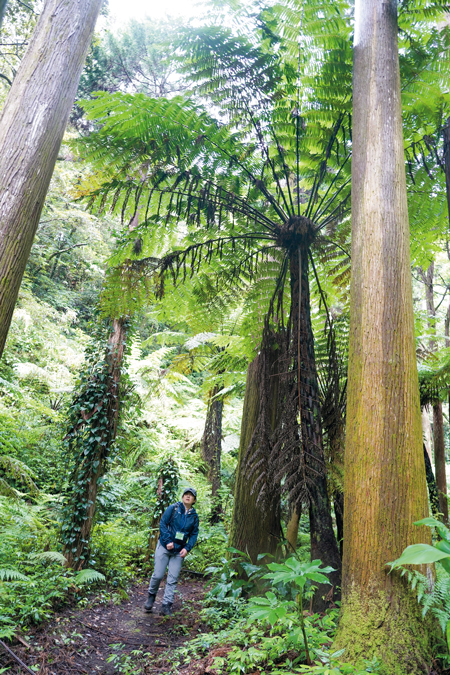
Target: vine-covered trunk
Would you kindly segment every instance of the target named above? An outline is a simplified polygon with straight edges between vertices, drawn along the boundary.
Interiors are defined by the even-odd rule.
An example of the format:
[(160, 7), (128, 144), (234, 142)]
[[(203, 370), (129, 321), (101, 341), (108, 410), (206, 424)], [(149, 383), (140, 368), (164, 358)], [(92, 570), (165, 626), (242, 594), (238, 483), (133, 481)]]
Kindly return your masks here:
[(64, 510), (63, 534), (64, 548), (68, 566), (74, 569), (81, 569), (87, 560), (90, 536), (96, 507), (96, 501), (100, 478), (104, 475), (116, 435), (121, 401), (119, 385), (125, 345), (127, 323), (125, 319), (113, 319), (104, 357), (105, 369), (93, 369), (91, 374), (92, 382), (88, 382), (76, 401), (82, 420), (78, 425), (69, 430), (67, 437), (74, 456), (74, 464), (69, 481), (70, 496)]
[(320, 559), (324, 565), (331, 566), (335, 571), (329, 575), (331, 586), (319, 585), (314, 598), (314, 607), (316, 611), (321, 611), (335, 595), (336, 589), (341, 583), (341, 560), (333, 527), (324, 456), (321, 415), (311, 316), (308, 268), (308, 249), (303, 247), (292, 253), (290, 260), (291, 290), (291, 318), (294, 367), (299, 395), (299, 408), (301, 423), (301, 443), (303, 449), (309, 496), (309, 512), (311, 543), (311, 560)]
[[(234, 502), (229, 541), (230, 546), (248, 553), (253, 563), (257, 563), (259, 554), (266, 553), (273, 555), (277, 553), (281, 538), (281, 530), (280, 495), (279, 490), (274, 492), (266, 498), (263, 508), (257, 503), (258, 495), (258, 488), (255, 484), (257, 476), (252, 474), (250, 478), (246, 458), (256, 427), (260, 410), (260, 360), (265, 356), (261, 352), (248, 366), (246, 386), (241, 428), (239, 452), (234, 494)], [(275, 365), (271, 385), (272, 411), (276, 411), (276, 404), (278, 393), (278, 381)], [(275, 360), (275, 354), (270, 356), (273, 364)], [(272, 417), (275, 424), (275, 412)]]
[(428, 503), (425, 478), (414, 330), (408, 218), (402, 126), (397, 32), (397, 0), (356, 0), (355, 11), (352, 162), (352, 273), (345, 468), (344, 548), (341, 613), (335, 646), (345, 648), (345, 658), (353, 662), (376, 657), (382, 661), (387, 675), (413, 675), (428, 672), (431, 653), (427, 623), (422, 621), (417, 599), (398, 572), (390, 573), (386, 563), (397, 559), (407, 545), (430, 541), (426, 528), (414, 526), (414, 522), (428, 516)]
[(448, 524), (448, 507), (447, 492), (446, 469), (446, 461), (442, 404), (438, 401), (433, 404), (433, 436), (434, 454), (436, 481), (439, 498), (439, 510), (442, 515), (442, 518), (445, 524)]
[(159, 537), (159, 529), (161, 518), (167, 507), (174, 503), (177, 499), (177, 492), (179, 480), (179, 470), (173, 458), (169, 457), (161, 462), (158, 468), (157, 486), (156, 493), (156, 503), (151, 514), (147, 552), (145, 558), (146, 562), (155, 551)]
[(46, 0), (42, 11), (3, 108), (0, 123), (0, 358), (3, 351), (18, 293), (68, 118), (72, 106), (102, 0)]
[(220, 521), (222, 510), (219, 493), (221, 482), (221, 463), (222, 429), (223, 399), (217, 396), (220, 391), (220, 387), (216, 385), (210, 393), (208, 403), (207, 413), (204, 432), (202, 442), (202, 456), (208, 467), (208, 479), (211, 485), (212, 508), (210, 518), (211, 525)]

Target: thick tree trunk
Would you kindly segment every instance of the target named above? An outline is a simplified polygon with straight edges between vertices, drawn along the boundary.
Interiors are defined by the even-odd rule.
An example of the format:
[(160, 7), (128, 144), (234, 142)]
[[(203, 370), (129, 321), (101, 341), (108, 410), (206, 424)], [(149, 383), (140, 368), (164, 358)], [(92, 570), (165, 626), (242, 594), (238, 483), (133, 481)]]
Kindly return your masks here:
[(75, 94), (102, 0), (47, 0), (7, 98), (0, 121), (0, 358), (3, 351), (19, 289), (53, 170)]
[[(102, 403), (98, 403), (98, 411), (102, 416), (95, 423), (98, 430), (91, 435), (96, 439), (87, 456), (83, 454), (80, 464), (75, 467), (71, 477), (71, 482), (75, 485), (84, 485), (84, 493), (74, 492), (67, 510), (69, 515), (66, 519), (64, 529), (71, 536), (70, 541), (66, 538), (64, 552), (68, 561), (68, 566), (74, 569), (81, 569), (87, 560), (90, 535), (95, 514), (99, 480), (106, 470), (108, 457), (116, 436), (120, 407), (120, 393), (119, 388), (121, 369), (123, 360), (126, 336), (126, 319), (113, 319), (112, 328), (108, 341), (105, 357), (107, 364), (107, 390)], [(77, 429), (74, 434), (83, 434), (83, 430)], [(87, 415), (85, 422), (89, 424), (90, 419)]]
[(318, 585), (313, 604), (316, 611), (322, 611), (335, 596), (336, 588), (341, 586), (341, 561), (332, 522), (331, 509), (328, 491), (323, 445), (321, 417), (317, 376), (315, 361), (314, 342), (311, 321), (308, 270), (308, 255), (306, 247), (291, 256), (290, 272), (291, 276), (291, 298), (299, 298), (297, 291), (300, 271), (301, 272), (300, 317), (300, 330), (298, 326), (298, 309), (292, 300), (293, 326), (293, 339), (299, 333), (297, 360), (296, 366), (299, 373), (299, 379), (301, 426), (301, 437), (307, 473), (313, 477), (309, 482), (310, 503), (309, 508), (311, 543), (311, 560), (320, 559), (324, 565), (330, 565), (336, 571), (328, 576), (332, 585)]
[(414, 522), (429, 515), (424, 466), (414, 332), (407, 201), (402, 130), (397, 32), (397, 0), (356, 0), (354, 58), (352, 188), (352, 265), (348, 395), (345, 457), (343, 595), (336, 645), (346, 649), (345, 658), (352, 662), (377, 655), (390, 675), (423, 673), (432, 659), (427, 626), (421, 619), (417, 600), (398, 573), (388, 574), (387, 562), (397, 559), (407, 545), (430, 541), (427, 529), (414, 526)]
[(219, 492), (221, 484), (221, 463), (222, 429), (223, 399), (215, 398), (221, 389), (217, 385), (210, 393), (208, 404), (204, 433), (202, 441), (202, 456), (208, 467), (208, 479), (211, 485), (212, 506), (210, 518), (211, 525), (218, 523), (221, 517), (222, 511)]
[[(261, 353), (250, 364), (248, 368), (240, 438), (240, 443), (234, 495), (234, 502), (229, 541), (230, 546), (248, 553), (253, 563), (257, 563), (258, 554), (266, 553), (275, 555), (280, 544), (281, 534), (281, 526), (280, 499), (279, 492), (272, 497), (272, 502), (266, 503), (263, 509), (257, 504), (258, 490), (254, 488), (254, 478), (249, 481), (248, 468), (245, 460), (259, 416), (260, 404), (259, 361), (262, 357)], [(276, 409), (277, 385), (277, 377), (272, 378), (273, 408)]]
[(436, 481), (439, 495), (439, 510), (442, 515), (444, 524), (448, 524), (448, 506), (447, 493), (446, 470), (446, 462), (443, 418), (442, 403), (439, 401), (433, 404), (433, 430), (434, 454)]

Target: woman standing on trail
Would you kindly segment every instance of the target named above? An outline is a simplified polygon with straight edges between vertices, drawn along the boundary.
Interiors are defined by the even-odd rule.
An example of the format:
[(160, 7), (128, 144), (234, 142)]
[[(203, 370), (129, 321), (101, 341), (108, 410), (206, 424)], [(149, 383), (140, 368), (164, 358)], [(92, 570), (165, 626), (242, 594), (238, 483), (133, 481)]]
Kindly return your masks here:
[(162, 605), (161, 614), (172, 616), (173, 599), (182, 565), (183, 560), (196, 543), (199, 530), (199, 518), (193, 506), (196, 501), (197, 493), (194, 488), (190, 487), (183, 492), (181, 501), (171, 505), (165, 510), (160, 522), (160, 533), (154, 557), (154, 571), (150, 581), (148, 592), (148, 598), (144, 606), (145, 611), (151, 612), (160, 583), (168, 566), (168, 572)]

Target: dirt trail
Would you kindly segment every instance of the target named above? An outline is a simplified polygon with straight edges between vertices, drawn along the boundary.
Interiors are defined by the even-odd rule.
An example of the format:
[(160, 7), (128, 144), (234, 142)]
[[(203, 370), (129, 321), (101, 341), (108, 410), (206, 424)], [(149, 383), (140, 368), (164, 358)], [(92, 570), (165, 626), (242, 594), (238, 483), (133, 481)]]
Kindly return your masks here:
[[(135, 649), (151, 654), (146, 672), (156, 675), (167, 675), (169, 665), (164, 658), (165, 652), (182, 644), (187, 640), (208, 630), (199, 617), (205, 591), (205, 582), (183, 576), (178, 585), (178, 591), (174, 605), (174, 617), (159, 616), (163, 593), (162, 583), (152, 614), (146, 614), (142, 608), (147, 596), (148, 581), (135, 586), (128, 592), (129, 599), (116, 606), (112, 601), (107, 605), (96, 603), (95, 598), (90, 606), (84, 610), (68, 608), (56, 616), (41, 628), (29, 631), (18, 640), (9, 645), (28, 667), (39, 665), (39, 675), (108, 675), (119, 672), (106, 659), (113, 653), (130, 654)], [(8, 675), (24, 674), (24, 670), (0, 647), (0, 666), (9, 666)], [(110, 645), (123, 645), (115, 651)]]

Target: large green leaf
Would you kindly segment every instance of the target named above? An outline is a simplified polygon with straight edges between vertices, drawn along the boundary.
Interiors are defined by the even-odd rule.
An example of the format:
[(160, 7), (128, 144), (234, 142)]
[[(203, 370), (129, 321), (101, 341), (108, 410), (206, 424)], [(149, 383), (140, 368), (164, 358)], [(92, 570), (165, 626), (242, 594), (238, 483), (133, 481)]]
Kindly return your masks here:
[(392, 562), (388, 563), (391, 567), (392, 570), (400, 566), (413, 564), (416, 565), (428, 564), (440, 561), (445, 558), (450, 558), (450, 553), (447, 553), (427, 544), (418, 544), (414, 545), (411, 545), (406, 548), (398, 559)]

